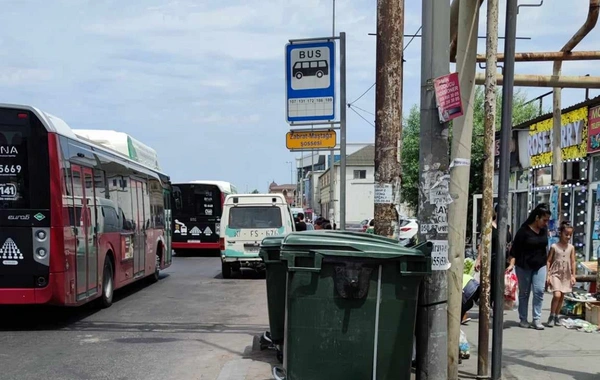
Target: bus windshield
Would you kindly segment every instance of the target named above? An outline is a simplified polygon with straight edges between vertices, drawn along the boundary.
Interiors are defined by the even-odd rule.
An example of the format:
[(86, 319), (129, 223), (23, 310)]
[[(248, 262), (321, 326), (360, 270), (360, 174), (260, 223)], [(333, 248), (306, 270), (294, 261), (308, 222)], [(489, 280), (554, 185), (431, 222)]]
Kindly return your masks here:
[[(27, 118), (19, 119), (13, 110), (11, 114), (3, 110), (0, 113), (0, 208), (21, 209), (26, 209), (31, 208), (29, 196), (28, 153), (28, 140), (30, 137), (30, 126)], [(27, 115), (25, 112), (21, 115)]]
[(174, 207), (178, 215), (192, 217), (196, 216), (217, 217), (221, 217), (221, 192), (217, 185), (193, 184), (181, 185), (173, 186)]

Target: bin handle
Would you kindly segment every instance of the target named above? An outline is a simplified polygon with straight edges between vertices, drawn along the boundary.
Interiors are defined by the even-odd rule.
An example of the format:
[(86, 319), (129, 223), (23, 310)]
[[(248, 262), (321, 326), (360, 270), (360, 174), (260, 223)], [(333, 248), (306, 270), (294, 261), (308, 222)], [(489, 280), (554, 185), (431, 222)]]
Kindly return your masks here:
[(407, 270), (408, 264), (408, 260), (404, 259), (400, 262), (400, 275), (409, 277), (412, 276), (423, 276), (430, 275), (431, 271), (427, 269), (431, 267), (431, 257), (424, 257), (419, 260), (413, 260), (415, 261), (424, 262), (423, 268), (424, 266), (425, 270), (423, 271), (411, 271)]
[(300, 267), (295, 265), (297, 257), (311, 257), (311, 255), (301, 254), (295, 254), (291, 256), (291, 265), (288, 265), (288, 272), (308, 272), (319, 273), (321, 270), (322, 262), (323, 258), (322, 255), (315, 253), (313, 257), (314, 257), (314, 267)]
[[(272, 373), (275, 380), (286, 380), (285, 371), (282, 369), (276, 366), (274, 366), (272, 370)], [(278, 374), (281, 373), (281, 376)]]

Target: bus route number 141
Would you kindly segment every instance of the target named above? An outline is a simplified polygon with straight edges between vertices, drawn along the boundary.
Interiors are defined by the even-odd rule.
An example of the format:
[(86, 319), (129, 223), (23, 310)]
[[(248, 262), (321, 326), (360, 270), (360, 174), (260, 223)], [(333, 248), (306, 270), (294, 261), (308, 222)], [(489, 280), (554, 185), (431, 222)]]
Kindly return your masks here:
[(0, 199), (7, 200), (12, 200), (16, 199), (17, 194), (16, 187), (14, 184), (8, 184), (4, 183), (6, 184), (0, 184)]

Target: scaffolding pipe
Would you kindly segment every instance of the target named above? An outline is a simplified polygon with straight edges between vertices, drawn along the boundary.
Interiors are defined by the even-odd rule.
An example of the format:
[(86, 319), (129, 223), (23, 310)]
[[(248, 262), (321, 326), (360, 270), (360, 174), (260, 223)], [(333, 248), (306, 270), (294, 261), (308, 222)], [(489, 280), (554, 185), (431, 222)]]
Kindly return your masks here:
[[(554, 61), (567, 61), (590, 60), (600, 60), (600, 51), (588, 51), (568, 52), (559, 52), (537, 52), (515, 53), (515, 62), (531, 62)], [(477, 56), (477, 62), (486, 62), (486, 55), (481, 54)], [(497, 54), (497, 62), (504, 62), (504, 54)]]
[[(596, 25), (598, 18), (600, 0), (590, 0), (587, 19), (581, 27), (562, 48), (560, 52), (567, 53), (571, 52)], [(559, 186), (562, 184), (563, 178), (561, 139), (554, 137), (552, 147), (552, 162), (553, 166), (552, 173), (552, 183)], [(561, 136), (562, 120), (561, 91), (564, 86), (556, 85), (553, 88), (553, 123), (552, 136)], [(562, 60), (554, 61), (553, 70), (553, 77), (559, 78), (561, 73)], [(562, 221), (559, 215), (562, 215), (561, 210), (561, 196), (559, 190), (558, 195), (558, 215), (551, 217), (558, 222)]]
[[(541, 75), (515, 75), (514, 84), (516, 86), (529, 87), (540, 87), (547, 88), (552, 87), (567, 88), (600, 89), (600, 77), (582, 76), (563, 76)], [(476, 73), (476, 84), (481, 85), (485, 85), (485, 74), (481, 73)], [(502, 86), (504, 79), (502, 75), (497, 75), (497, 85)]]

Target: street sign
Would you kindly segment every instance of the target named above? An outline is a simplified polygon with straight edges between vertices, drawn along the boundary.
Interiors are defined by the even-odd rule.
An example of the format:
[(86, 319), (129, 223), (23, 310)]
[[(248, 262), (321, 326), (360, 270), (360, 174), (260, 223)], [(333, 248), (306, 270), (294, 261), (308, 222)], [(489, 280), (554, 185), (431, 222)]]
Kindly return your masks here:
[(435, 94), (439, 115), (440, 122), (443, 123), (459, 117), (463, 115), (462, 103), (461, 98), (458, 74), (457, 72), (439, 77), (434, 79), (434, 84)]
[(335, 51), (335, 41), (317, 42), (313, 41), (290, 43), (286, 45), (286, 119), (288, 123), (308, 123), (318, 121), (335, 121)]
[(310, 150), (331, 149), (336, 147), (337, 136), (335, 130), (329, 130), (325, 131), (291, 131), (286, 134), (286, 147), (291, 150)]

